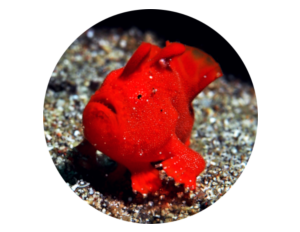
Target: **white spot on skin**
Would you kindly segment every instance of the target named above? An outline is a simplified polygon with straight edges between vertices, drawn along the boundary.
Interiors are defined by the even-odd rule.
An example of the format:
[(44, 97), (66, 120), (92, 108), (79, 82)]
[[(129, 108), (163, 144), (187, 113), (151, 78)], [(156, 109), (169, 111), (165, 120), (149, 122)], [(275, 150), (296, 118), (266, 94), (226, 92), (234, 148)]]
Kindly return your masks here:
[(167, 66), (166, 60), (165, 59), (161, 59), (159, 60), (159, 64), (162, 68), (166, 68)]
[(151, 79), (154, 77), (150, 76), (148, 77)]
[(147, 99), (146, 101), (148, 102), (150, 100)]
[(126, 137), (124, 137), (124, 140), (126, 140)]
[(134, 110), (137, 108), (133, 107), (133, 111)]
[(208, 76), (204, 75), (204, 79), (205, 78)]

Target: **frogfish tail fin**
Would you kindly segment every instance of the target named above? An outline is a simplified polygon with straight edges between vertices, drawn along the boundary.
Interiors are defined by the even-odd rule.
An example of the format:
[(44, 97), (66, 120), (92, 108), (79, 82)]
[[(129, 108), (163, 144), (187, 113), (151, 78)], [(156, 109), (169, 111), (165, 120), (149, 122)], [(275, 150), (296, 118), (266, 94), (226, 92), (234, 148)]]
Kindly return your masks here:
[(212, 82), (216, 79), (222, 76), (222, 71), (219, 65), (211, 56), (204, 52), (196, 48), (188, 46), (185, 46), (185, 52), (180, 56), (176, 59), (172, 60), (173, 64), (172, 66), (176, 67), (176, 71), (179, 72), (187, 94), (190, 101), (191, 101), (206, 87)]

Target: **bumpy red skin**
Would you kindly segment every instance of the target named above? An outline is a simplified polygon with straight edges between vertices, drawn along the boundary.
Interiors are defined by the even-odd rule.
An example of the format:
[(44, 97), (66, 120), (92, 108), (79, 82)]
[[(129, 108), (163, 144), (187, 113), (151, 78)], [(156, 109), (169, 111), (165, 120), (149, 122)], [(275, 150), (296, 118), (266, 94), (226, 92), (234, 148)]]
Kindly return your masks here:
[(202, 156), (189, 148), (189, 140), (194, 120), (194, 115), (191, 103), (195, 96), (210, 83), (222, 75), (221, 69), (211, 56), (196, 48), (185, 46), (179, 43), (171, 43), (167, 42), (166, 47), (162, 49), (148, 43), (142, 43), (125, 67), (114, 71), (109, 74), (100, 88), (91, 98), (83, 113), (84, 136), (93, 146), (117, 162), (127, 167), (131, 171), (132, 189), (142, 193), (154, 192), (162, 186), (158, 171), (149, 162), (162, 161), (163, 168), (167, 175), (173, 177), (175, 181), (183, 184), (191, 189), (195, 189), (197, 176), (205, 169), (205, 162)]

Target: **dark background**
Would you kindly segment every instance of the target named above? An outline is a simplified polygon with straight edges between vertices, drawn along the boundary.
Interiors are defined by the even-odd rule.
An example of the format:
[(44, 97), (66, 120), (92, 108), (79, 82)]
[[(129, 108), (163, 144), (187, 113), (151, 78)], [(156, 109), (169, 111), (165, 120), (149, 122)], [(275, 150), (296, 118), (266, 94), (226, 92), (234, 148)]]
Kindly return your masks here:
[(115, 28), (121, 28), (125, 30), (136, 27), (142, 31), (152, 31), (159, 37), (165, 40), (168, 40), (172, 42), (180, 42), (187, 45), (196, 47), (211, 55), (220, 65), (227, 79), (239, 79), (252, 85), (251, 79), (247, 70), (241, 59), (235, 51), (227, 41), (215, 31), (203, 23), (188, 16), (173, 12), (161, 10), (138, 10), (124, 13), (108, 18), (93, 26), (94, 29)]

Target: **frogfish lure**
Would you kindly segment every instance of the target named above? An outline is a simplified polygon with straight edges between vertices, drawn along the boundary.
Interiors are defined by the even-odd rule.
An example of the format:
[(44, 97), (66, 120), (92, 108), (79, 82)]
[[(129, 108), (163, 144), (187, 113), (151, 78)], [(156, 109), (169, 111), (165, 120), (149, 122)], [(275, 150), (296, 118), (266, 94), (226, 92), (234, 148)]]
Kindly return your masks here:
[(161, 166), (168, 176), (174, 178), (175, 182), (180, 183), (192, 190), (196, 188), (196, 178), (205, 168), (205, 161), (201, 155), (189, 148), (191, 131), (194, 123), (194, 116), (192, 101), (205, 87), (217, 78), (222, 76), (221, 68), (211, 56), (198, 49), (175, 42), (171, 43), (167, 41), (164, 49), (149, 43), (142, 43), (125, 66), (110, 73), (106, 78), (102, 85), (91, 98), (83, 112), (83, 119), (84, 137), (94, 148), (102, 152), (118, 163), (126, 167), (131, 173), (132, 189), (143, 194), (157, 191), (161, 186), (161, 180), (159, 176), (159, 171), (150, 163), (161, 162)]

